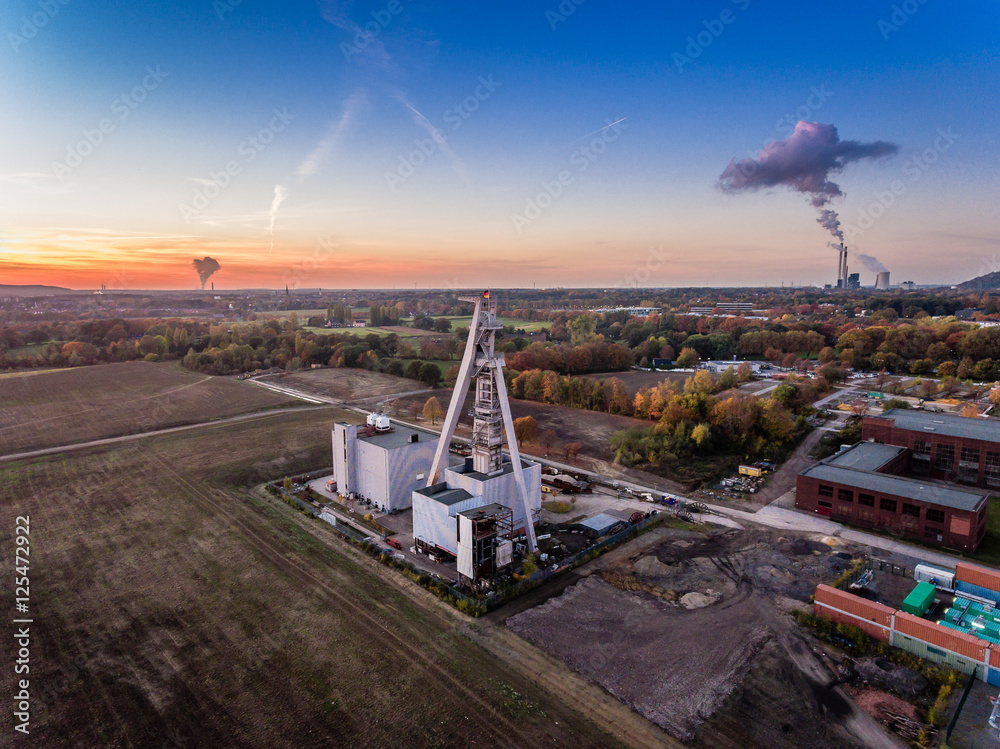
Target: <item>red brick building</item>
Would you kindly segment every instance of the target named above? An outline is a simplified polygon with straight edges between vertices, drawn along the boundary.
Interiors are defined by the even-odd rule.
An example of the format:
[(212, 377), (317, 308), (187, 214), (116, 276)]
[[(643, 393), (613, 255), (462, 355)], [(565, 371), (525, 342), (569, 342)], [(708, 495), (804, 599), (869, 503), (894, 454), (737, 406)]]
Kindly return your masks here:
[(926, 476), (980, 487), (1000, 488), (1000, 419), (973, 418), (918, 410), (892, 409), (879, 416), (867, 416), (862, 421), (862, 439), (909, 448), (910, 454), (909, 473), (916, 476)]
[(909, 450), (903, 447), (873, 442), (861, 442), (801, 472), (797, 478), (795, 507), (845, 523), (887, 531), (926, 542), (964, 551), (975, 550), (985, 533), (989, 494), (985, 492), (946, 485), (900, 475), (908, 468)]

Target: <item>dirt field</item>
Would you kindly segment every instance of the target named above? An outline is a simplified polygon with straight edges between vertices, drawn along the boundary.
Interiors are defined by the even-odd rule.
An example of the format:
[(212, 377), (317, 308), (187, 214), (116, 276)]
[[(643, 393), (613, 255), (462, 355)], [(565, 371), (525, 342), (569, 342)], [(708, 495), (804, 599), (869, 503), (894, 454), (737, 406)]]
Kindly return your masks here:
[(231, 378), (212, 377), (184, 370), (177, 362), (154, 363), (131, 362), (0, 376), (0, 455), (164, 428), (283, 406), (304, 405), (301, 401)]
[[(4, 548), (11, 549), (15, 515), (30, 515), (32, 650), (32, 745), (59, 747), (158, 747), (615, 746), (619, 744), (533, 680), (475, 644), (455, 623), (461, 615), (448, 611), (422, 591), (404, 595), (404, 581), (388, 584), (382, 567), (323, 535), (333, 531), (243, 487), (328, 462), (329, 425), (345, 415), (332, 411), (275, 415), (242, 425), (224, 425), (107, 448), (0, 466), (0, 531)], [(0, 680), (4, 693), (13, 694), (13, 671), (7, 668)]]
[[(514, 419), (529, 415), (535, 418), (540, 432), (551, 429), (558, 434), (558, 442), (550, 452), (553, 457), (562, 457), (562, 444), (574, 441), (583, 444), (582, 453), (603, 460), (610, 460), (612, 456), (609, 445), (610, 439), (614, 432), (634, 426), (648, 427), (650, 422), (633, 418), (531, 401), (511, 399), (511, 413)], [(466, 433), (471, 430), (472, 418), (468, 412), (473, 407), (474, 395), (469, 393), (463, 406), (459, 425), (466, 427)], [(399, 413), (406, 415), (411, 404), (423, 405), (431, 393), (399, 399)], [(452, 389), (440, 389), (433, 393), (445, 410), (450, 401)], [(541, 454), (545, 451), (540, 445), (529, 443), (522, 448), (526, 453)]]
[(509, 628), (552, 653), (681, 740), (705, 747), (835, 747), (894, 746), (867, 715), (853, 707), (845, 693), (833, 686), (836, 678), (812, 653), (787, 613), (794, 600), (804, 607), (817, 581), (832, 579), (848, 562), (851, 552), (833, 549), (812, 538), (782, 537), (766, 531), (716, 531), (709, 533), (661, 529), (580, 569), (587, 575), (556, 598), (506, 619)]
[(279, 384), (301, 390), (305, 392), (334, 398), (346, 402), (365, 400), (402, 393), (428, 390), (426, 384), (413, 380), (392, 375), (360, 369), (346, 368), (324, 368), (286, 375), (279, 380)]

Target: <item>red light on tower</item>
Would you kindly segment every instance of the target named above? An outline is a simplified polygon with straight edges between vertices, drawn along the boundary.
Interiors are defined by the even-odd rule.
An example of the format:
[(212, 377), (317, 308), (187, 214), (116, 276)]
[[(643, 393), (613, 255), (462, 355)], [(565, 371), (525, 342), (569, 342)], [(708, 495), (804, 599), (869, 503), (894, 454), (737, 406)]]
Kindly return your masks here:
[(483, 298), (485, 299), (489, 299), (490, 295), (490, 294), (489, 290), (487, 290), (483, 292)]

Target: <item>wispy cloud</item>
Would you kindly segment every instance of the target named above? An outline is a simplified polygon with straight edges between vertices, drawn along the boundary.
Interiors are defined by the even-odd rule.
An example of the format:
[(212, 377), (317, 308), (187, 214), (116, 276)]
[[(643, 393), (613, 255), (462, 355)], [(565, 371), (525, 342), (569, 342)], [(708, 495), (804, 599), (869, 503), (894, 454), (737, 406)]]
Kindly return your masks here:
[(344, 109), (339, 120), (329, 124), (326, 132), (322, 138), (296, 169), (296, 174), (300, 180), (318, 173), (323, 162), (339, 145), (352, 126), (361, 107), (368, 99), (364, 90), (356, 92), (344, 102)]
[(273, 251), (274, 239), (274, 227), (279, 207), (287, 197), (289, 191), (281, 184), (275, 186), (274, 190), (274, 194), (269, 213), (269, 217), (270, 221), (269, 225), (270, 245), (269, 254)]

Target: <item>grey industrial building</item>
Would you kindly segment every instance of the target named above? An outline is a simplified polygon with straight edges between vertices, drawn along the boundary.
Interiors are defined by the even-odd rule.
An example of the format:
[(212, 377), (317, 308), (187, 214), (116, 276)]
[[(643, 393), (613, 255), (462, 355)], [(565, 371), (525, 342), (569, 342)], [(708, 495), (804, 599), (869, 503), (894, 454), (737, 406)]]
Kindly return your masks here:
[(396, 424), (380, 431), (370, 427), (338, 423), (332, 431), (334, 479), (339, 493), (345, 496), (352, 495), (369, 500), (381, 511), (392, 512), (410, 508), (413, 490), (426, 484), (437, 442), (437, 436)]

